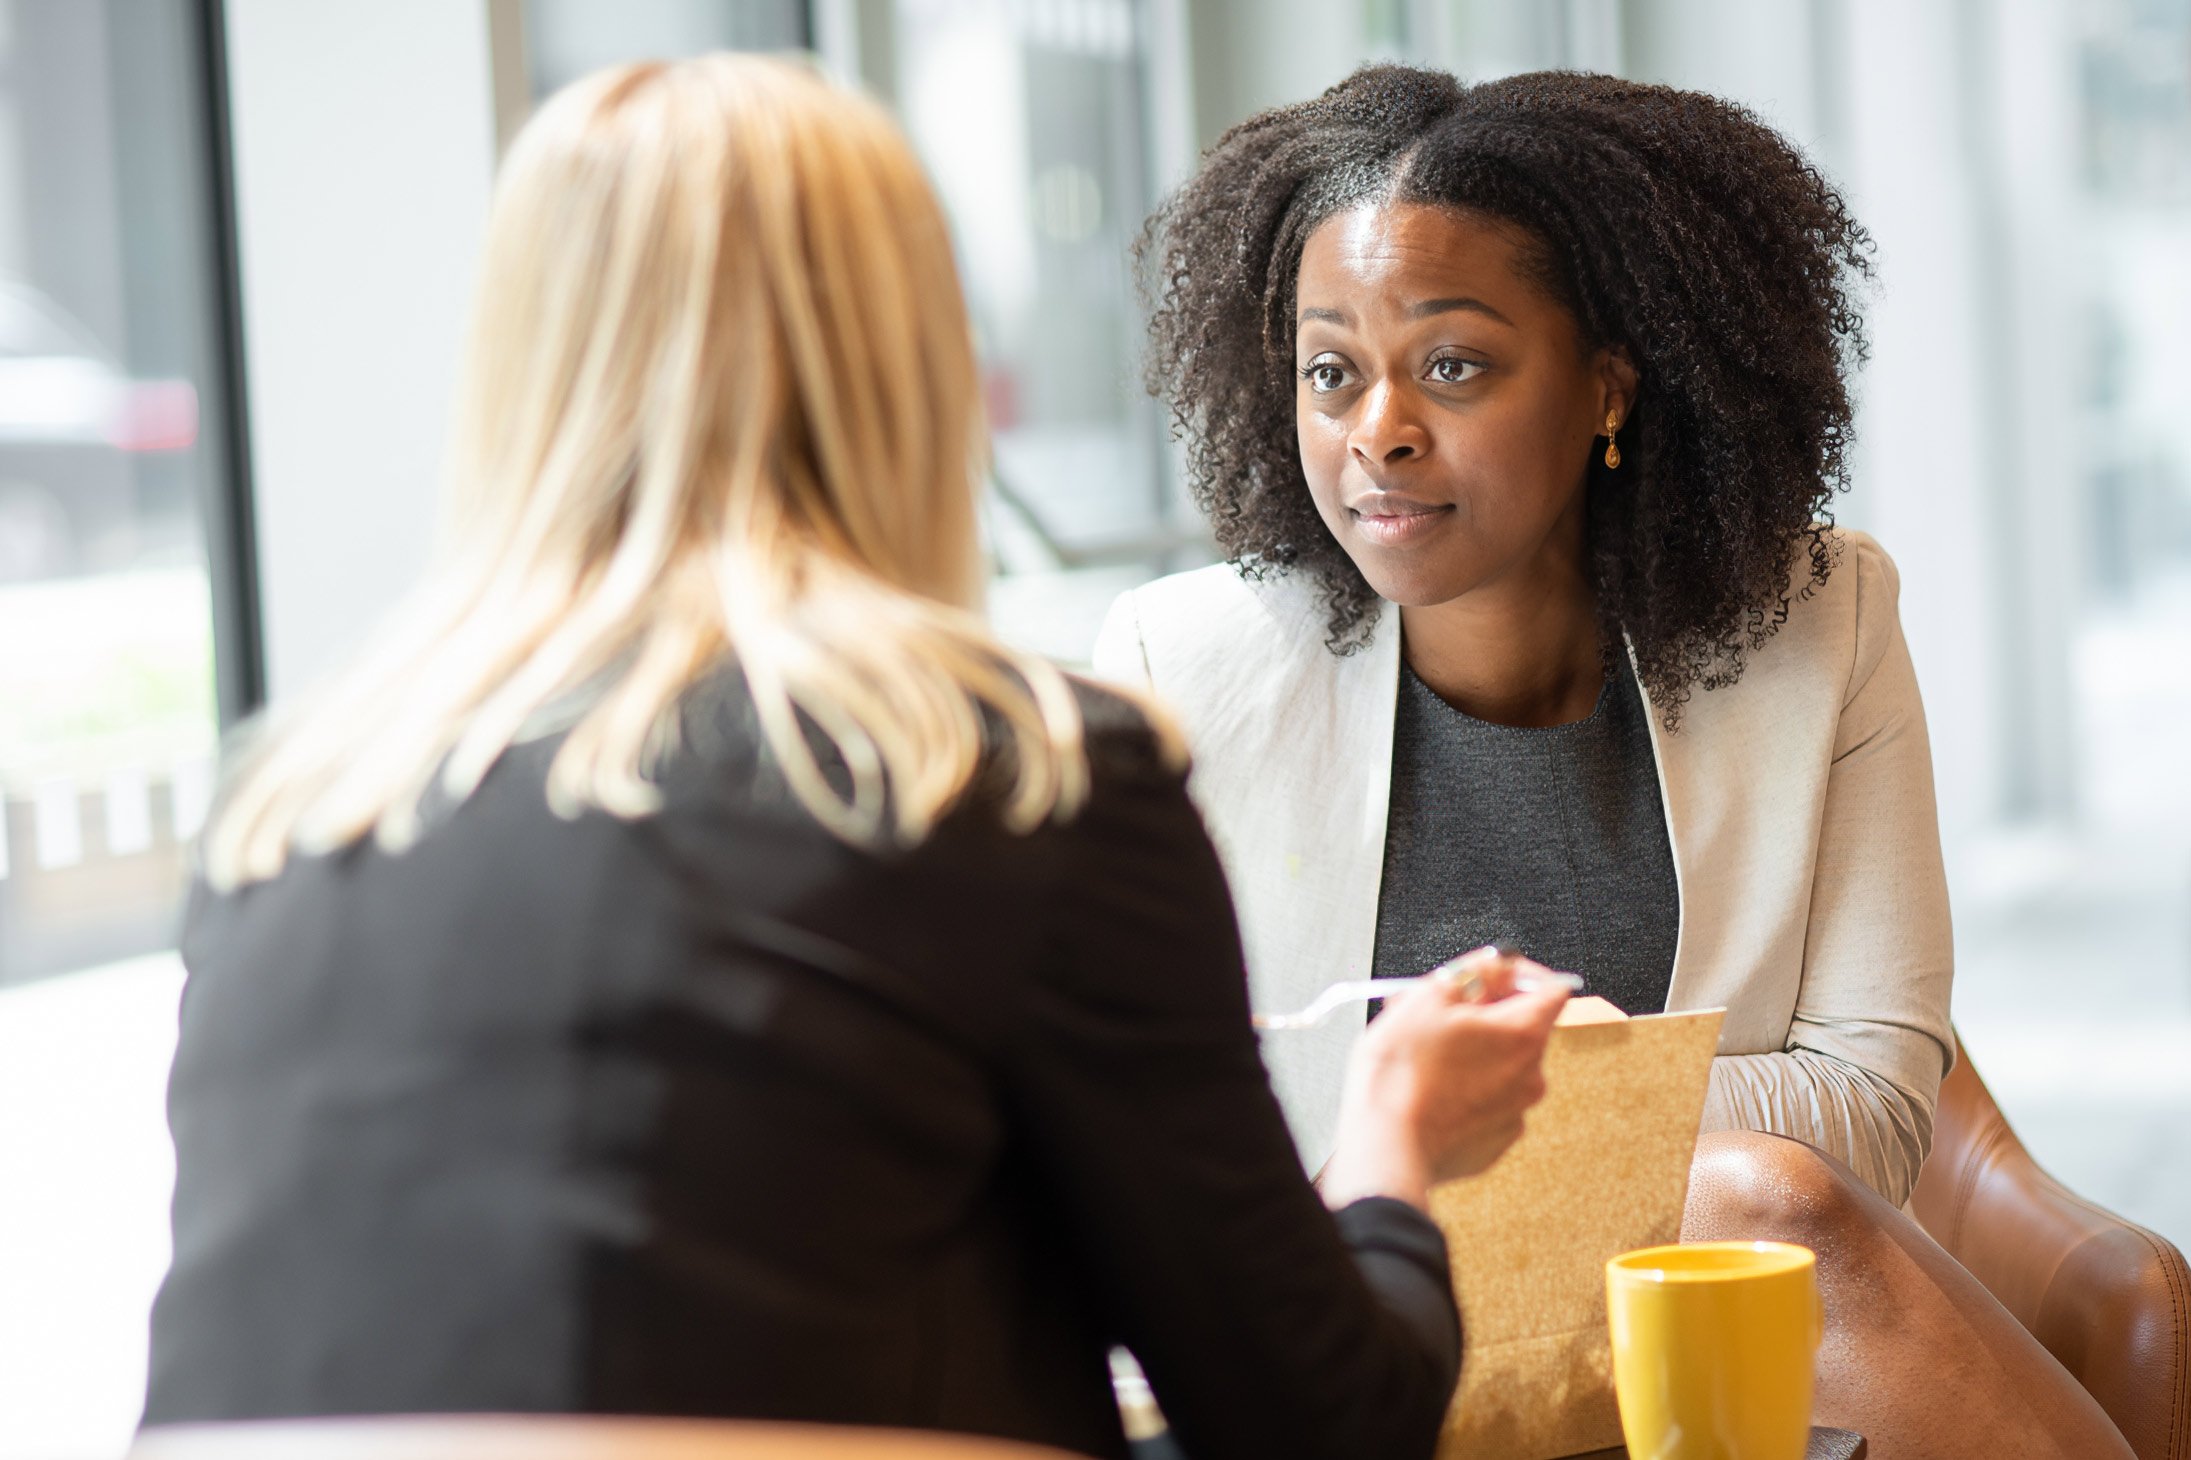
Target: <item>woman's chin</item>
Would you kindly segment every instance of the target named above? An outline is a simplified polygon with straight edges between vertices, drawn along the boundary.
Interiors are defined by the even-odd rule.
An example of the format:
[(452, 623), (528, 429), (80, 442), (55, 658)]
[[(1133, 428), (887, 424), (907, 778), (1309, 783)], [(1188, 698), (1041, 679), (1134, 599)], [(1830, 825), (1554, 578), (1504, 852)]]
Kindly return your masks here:
[(1381, 598), (1404, 608), (1424, 608), (1446, 603), (1461, 597), (1477, 584), (1475, 578), (1450, 563), (1401, 560), (1410, 556), (1387, 551), (1365, 552), (1358, 549), (1348, 554), (1372, 590)]

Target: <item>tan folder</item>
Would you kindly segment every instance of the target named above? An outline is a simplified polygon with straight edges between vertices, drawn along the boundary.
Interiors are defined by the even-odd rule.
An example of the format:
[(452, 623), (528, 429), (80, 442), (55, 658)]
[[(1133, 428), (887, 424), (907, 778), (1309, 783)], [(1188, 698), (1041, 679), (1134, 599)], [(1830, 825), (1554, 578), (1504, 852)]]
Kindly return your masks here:
[(1603, 1264), (1619, 1252), (1678, 1240), (1688, 1177), (1724, 1009), (1555, 1027), (1545, 1058), (1546, 1096), (1529, 1114), (1524, 1135), (1488, 1172), (1434, 1189), (1431, 1210), (1447, 1237), (1464, 1334), (1464, 1367), (1439, 1448), (1440, 1460), (1555, 1460), (1622, 1443), (1612, 1381)]

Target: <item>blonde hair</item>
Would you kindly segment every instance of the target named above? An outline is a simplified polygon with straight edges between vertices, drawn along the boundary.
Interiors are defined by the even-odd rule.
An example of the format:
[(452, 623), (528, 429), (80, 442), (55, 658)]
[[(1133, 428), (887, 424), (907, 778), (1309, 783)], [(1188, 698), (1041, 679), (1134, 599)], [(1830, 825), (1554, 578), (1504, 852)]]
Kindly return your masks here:
[[(750, 690), (760, 732), (792, 790), (820, 822), (846, 840), (917, 842), (966, 792), (991, 745), (1007, 749), (1006, 823), (1020, 831), (1079, 806), (1089, 779), (1077, 701), (1059, 670), (997, 644), (978, 616), (982, 572), (974, 494), (985, 451), (972, 346), (944, 218), (908, 146), (881, 108), (788, 61), (724, 54), (617, 68), (577, 82), (548, 101), (511, 147), (493, 203), (454, 423), (442, 561), (373, 650), (324, 690), (260, 729), (232, 778), (202, 848), (208, 880), (224, 888), (275, 875), (292, 851), (330, 851), (372, 834), (390, 850), (414, 843), (429, 790), (461, 800), (506, 750), (554, 717), (570, 728), (547, 776), (549, 804), (566, 817), (588, 807), (637, 818), (660, 804), (648, 773), (673, 744), (679, 696), (733, 658)], [(808, 729), (834, 744), (848, 773), (833, 783), (819, 765)]]

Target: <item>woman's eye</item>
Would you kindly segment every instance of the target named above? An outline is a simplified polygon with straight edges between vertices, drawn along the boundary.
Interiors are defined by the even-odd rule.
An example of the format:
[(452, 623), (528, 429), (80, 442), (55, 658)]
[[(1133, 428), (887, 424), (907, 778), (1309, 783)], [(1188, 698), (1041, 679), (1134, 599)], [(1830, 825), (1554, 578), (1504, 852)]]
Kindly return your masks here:
[(1328, 362), (1311, 363), (1301, 371), (1303, 378), (1307, 380), (1313, 390), (1319, 393), (1327, 393), (1341, 389), (1346, 382), (1346, 370), (1341, 366)]
[(1441, 384), (1460, 384), (1472, 379), (1486, 368), (1482, 363), (1457, 357), (1443, 357), (1431, 362), (1430, 376)]

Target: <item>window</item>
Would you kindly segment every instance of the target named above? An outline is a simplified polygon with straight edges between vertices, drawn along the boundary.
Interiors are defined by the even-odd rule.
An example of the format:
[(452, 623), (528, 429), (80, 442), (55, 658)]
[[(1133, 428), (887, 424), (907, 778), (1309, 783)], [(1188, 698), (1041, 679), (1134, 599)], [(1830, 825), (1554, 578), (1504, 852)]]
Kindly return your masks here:
[(611, 6), (595, 0), (525, 0), (523, 43), (533, 95), (541, 98), (593, 70), (631, 60), (688, 56), (718, 50), (785, 51), (811, 47), (806, 0), (622, 0)]
[(1141, 326), (1128, 252), (1154, 201), (1150, 8), (1121, 0), (1034, 5), (990, 0), (899, 0), (890, 11), (886, 45), (870, 46), (858, 59), (867, 81), (891, 100), (930, 170), (952, 220), (983, 368), (995, 457), (987, 520), (999, 575), (991, 590), (992, 619), (1006, 637), (1067, 662), (1083, 661), (1114, 595), (1159, 573), (1209, 560), (1206, 532), (1176, 486), (1159, 411), (1140, 386)]
[(0, 1194), (0, 1457), (53, 1460), (120, 1453), (142, 1402), (145, 1308), (167, 1260), (165, 1208), (172, 1162), (161, 1112), (181, 972), (172, 955), (189, 842), (208, 810), (218, 727), (258, 697), (248, 549), (231, 438), (230, 292), (216, 217), (214, 82), (205, 6), (194, 0), (0, 0)]
[(739, 5), (715, 0), (655, 0), (608, 9), (579, 0), (527, 0), (525, 44), (536, 97), (600, 66), (638, 57), (688, 55), (712, 49), (811, 50), (890, 104), (921, 155), (950, 215), (981, 359), (995, 463), (984, 519), (998, 575), (990, 588), (991, 618), (1008, 639), (1068, 662), (1085, 662), (1104, 612), (1117, 593), (1159, 573), (1209, 560), (1206, 532), (1178, 489), (1158, 410), (1139, 384), (1140, 319), (1127, 254), (1152, 203), (1151, 7), (1135, 0), (826, 0)]
[[(212, 563), (234, 576), (225, 504), (235, 501), (224, 425), (227, 400), (203, 75), (196, 15), (181, 0), (62, 4), (0, 0), (0, 626), (0, 987), (162, 949), (172, 942), (188, 843), (208, 808), (218, 719)], [(231, 714), (253, 696), (247, 674), (226, 683)], [(215, 552), (208, 520), (223, 530)]]

